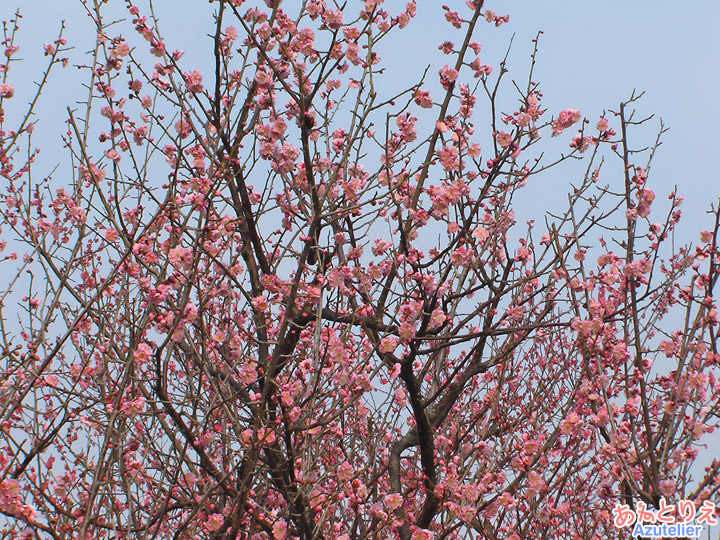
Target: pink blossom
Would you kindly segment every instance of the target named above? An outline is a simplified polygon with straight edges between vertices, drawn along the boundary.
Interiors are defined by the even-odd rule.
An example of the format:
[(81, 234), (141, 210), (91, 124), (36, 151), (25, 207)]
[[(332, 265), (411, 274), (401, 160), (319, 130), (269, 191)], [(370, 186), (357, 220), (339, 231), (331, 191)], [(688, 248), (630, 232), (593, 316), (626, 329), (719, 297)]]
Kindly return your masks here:
[(106, 228), (104, 231), (104, 235), (106, 239), (110, 242), (118, 241), (119, 235), (118, 231), (114, 228)]
[(340, 466), (337, 471), (338, 477), (342, 482), (348, 482), (353, 476), (354, 472), (352, 466), (345, 460)]
[(272, 529), (273, 535), (274, 540), (285, 540), (287, 537), (287, 522), (283, 519), (278, 519), (273, 525)]
[(380, 352), (385, 353), (393, 353), (396, 349), (400, 340), (394, 336), (387, 336), (381, 340), (379, 348)]
[(672, 497), (676, 495), (677, 487), (677, 483), (672, 480), (661, 480), (658, 485), (658, 488), (661, 494), (667, 497)]
[(130, 46), (125, 42), (120, 42), (115, 48), (113, 52), (114, 54), (115, 55), (122, 58), (128, 56), (130, 53)]
[(411, 540), (434, 540), (435, 536), (431, 531), (424, 529), (416, 529), (412, 535)]
[(457, 11), (451, 11), (448, 9), (446, 9), (445, 17), (447, 21), (451, 23), (455, 28), (461, 28), (463, 20), (459, 15)]
[(561, 432), (567, 435), (576, 433), (582, 423), (582, 419), (575, 411), (571, 411), (565, 418), (561, 423)]
[(513, 139), (512, 134), (505, 132), (500, 131), (496, 135), (496, 139), (498, 143), (501, 147), (506, 148), (511, 145)]
[(531, 250), (526, 247), (520, 247), (518, 250), (516, 259), (521, 262), (526, 263), (530, 262), (532, 258), (532, 254)]
[(14, 87), (11, 85), (4, 83), (0, 85), (0, 97), (9, 99), (13, 97), (14, 95)]
[(145, 407), (145, 398), (141, 395), (132, 400), (126, 400), (121, 407), (122, 412), (123, 412), (130, 418), (134, 417), (139, 414), (143, 412)]
[(151, 347), (147, 343), (143, 342), (138, 345), (135, 352), (133, 354), (135, 361), (139, 364), (143, 364), (147, 362), (151, 359), (152, 351)]
[(470, 65), (471, 68), (474, 72), (474, 77), (478, 78), (489, 75), (493, 70), (492, 66), (488, 65), (483, 65), (481, 60), (478, 56)]
[(265, 295), (261, 295), (253, 299), (252, 302), (253, 307), (258, 311), (265, 311), (269, 308), (269, 304)]
[(579, 133), (574, 136), (572, 141), (569, 147), (578, 149), (579, 153), (584, 153), (590, 146), (593, 142), (593, 138), (589, 136), (582, 137)]
[(423, 108), (431, 108), (433, 105), (433, 101), (430, 96), (430, 92), (427, 90), (416, 90), (414, 99), (416, 104)]
[(445, 321), (446, 316), (442, 308), (439, 307), (432, 311), (430, 322), (430, 329), (435, 329), (440, 327)]
[(238, 30), (233, 26), (229, 26), (225, 29), (225, 33), (228, 38), (232, 40), (236, 40), (238, 37)]
[(447, 90), (451, 88), (458, 76), (458, 71), (445, 64), (441, 69), (439, 73), (442, 86)]
[(326, 25), (331, 29), (336, 30), (342, 27), (343, 19), (343, 13), (341, 9), (333, 10), (327, 9), (323, 14), (323, 19)]
[(479, 158), (481, 154), (481, 148), (479, 144), (473, 142), (467, 150), (469, 156), (473, 158)]
[(397, 16), (398, 27), (399, 26), (400, 28), (404, 28), (409, 24), (411, 17), (410, 13), (405, 12), (401, 13)]
[(437, 154), (443, 167), (447, 171), (452, 171), (457, 170), (460, 166), (459, 151), (456, 145), (448, 145), (438, 150)]
[(397, 493), (393, 493), (385, 496), (384, 501), (385, 505), (391, 510), (395, 510), (399, 508), (403, 501), (403, 496)]
[(407, 322), (403, 322), (401, 325), (398, 333), (401, 340), (408, 341), (414, 338), (416, 332), (414, 327)]
[(473, 236), (481, 243), (483, 243), (489, 236), (489, 231), (484, 227), (480, 226), (480, 227), (475, 228), (473, 232)]
[(417, 131), (415, 126), (416, 118), (407, 113), (398, 117), (396, 122), (402, 134), (403, 140), (406, 142), (411, 142), (417, 139)]
[(217, 513), (212, 513), (207, 519), (205, 523), (205, 527), (207, 531), (212, 532), (219, 530), (223, 526), (224, 522), (224, 515)]
[(553, 124), (553, 136), (557, 136), (582, 118), (581, 111), (574, 109), (566, 109), (561, 112)]
[(400, 363), (396, 363), (390, 368), (388, 373), (391, 380), (395, 380), (400, 374), (401, 370), (401, 366)]
[(114, 149), (110, 149), (105, 152), (105, 155), (111, 160), (115, 163), (118, 163), (121, 159), (121, 157), (118, 152)]
[(450, 41), (445, 41), (437, 48), (440, 50), (445, 54), (450, 54), (453, 52), (454, 48), (454, 44)]
[(203, 77), (197, 69), (190, 73), (185, 73), (184, 76), (186, 83), (188, 91), (192, 93), (199, 93), (203, 91), (203, 87), (202, 83)]

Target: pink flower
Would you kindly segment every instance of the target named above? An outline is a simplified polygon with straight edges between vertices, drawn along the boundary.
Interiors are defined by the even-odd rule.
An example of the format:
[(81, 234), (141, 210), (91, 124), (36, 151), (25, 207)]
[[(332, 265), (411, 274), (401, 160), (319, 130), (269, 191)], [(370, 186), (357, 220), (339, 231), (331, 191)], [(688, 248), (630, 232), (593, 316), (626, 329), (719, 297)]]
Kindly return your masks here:
[(106, 228), (104, 231), (104, 235), (106, 239), (110, 242), (113, 242), (119, 239), (119, 235), (118, 231), (114, 228)]
[(670, 480), (663, 480), (659, 482), (658, 488), (660, 492), (667, 497), (671, 497), (675, 495), (677, 490), (677, 482)]
[(479, 144), (475, 143), (473, 143), (467, 150), (468, 155), (473, 158), (477, 158), (480, 157), (481, 153), (481, 148)]
[(423, 108), (432, 108), (433, 104), (432, 98), (430, 96), (430, 92), (427, 90), (416, 90), (414, 99), (416, 104)]
[(512, 134), (505, 132), (498, 132), (496, 135), (496, 139), (498, 143), (501, 147), (506, 148), (512, 143)]
[(0, 484), (0, 495), (5, 496), (3, 497), (13, 498), (19, 495), (21, 490), (20, 484), (17, 480), (13, 479), (8, 479)]
[(115, 163), (118, 163), (121, 159), (121, 157), (118, 152), (114, 149), (111, 149), (107, 151), (106, 150), (105, 154), (107, 157)]
[(572, 142), (570, 143), (570, 147), (578, 149), (580, 153), (584, 153), (590, 146), (593, 142), (593, 138), (589, 136), (583, 137), (578, 133), (573, 138)]
[(476, 228), (473, 232), (473, 236), (478, 239), (478, 241), (482, 243), (483, 242), (489, 237), (489, 231), (484, 227), (481, 226)]
[(0, 97), (5, 98), (12, 98), (14, 94), (14, 87), (11, 85), (3, 83), (4, 84), (0, 84)]
[(582, 423), (582, 419), (575, 411), (571, 411), (561, 423), (561, 432), (567, 435), (572, 434), (577, 432)]
[(345, 460), (338, 469), (338, 478), (343, 482), (347, 482), (353, 477), (354, 471), (351, 465)]
[(444, 89), (449, 90), (456, 80), (458, 76), (458, 71), (446, 65), (441, 68), (439, 73), (440, 75), (441, 83)]
[(223, 526), (224, 522), (224, 516), (218, 513), (214, 513), (208, 516), (205, 527), (207, 531), (212, 532), (219, 530)]
[(474, 77), (479, 78), (484, 75), (489, 75), (492, 71), (492, 66), (488, 65), (483, 65), (479, 56), (470, 64), (471, 69), (475, 72)]
[(279, 540), (284, 540), (287, 536), (287, 522), (283, 519), (278, 519), (273, 525), (272, 530), (274, 539)]
[(130, 54), (130, 47), (127, 43), (123, 42), (118, 44), (114, 50), (114, 54), (120, 57), (124, 57)]
[(269, 304), (265, 295), (260, 296), (256, 297), (252, 300), (252, 304), (254, 308), (258, 311), (264, 311), (269, 308)]
[(400, 325), (399, 334), (400, 338), (405, 341), (408, 341), (414, 338), (416, 332), (414, 327), (408, 323), (405, 322)]
[(553, 136), (557, 136), (563, 131), (582, 119), (582, 115), (580, 111), (575, 109), (566, 109), (561, 112), (553, 124)]
[(199, 93), (203, 91), (202, 76), (197, 69), (192, 72), (184, 74), (185, 79), (188, 91), (194, 93)]
[(424, 529), (418, 529), (412, 534), (411, 540), (434, 540), (435, 536), (431, 531)]
[(147, 362), (151, 359), (152, 351), (151, 347), (146, 343), (140, 343), (137, 348), (133, 355), (135, 360), (139, 364), (143, 364)]
[(441, 307), (437, 307), (431, 314), (430, 324), (429, 328), (432, 330), (440, 327), (445, 321), (445, 314)]
[(401, 506), (403, 499), (401, 495), (397, 493), (393, 493), (385, 496), (384, 501), (385, 505), (391, 510), (395, 510)]
[(56, 50), (56, 45), (53, 43), (45, 43), (43, 46), (45, 56), (48, 56), (53, 54)]
[(399, 341), (397, 337), (391, 336), (387, 336), (381, 340), (379, 348), (380, 352), (385, 353), (391, 353), (395, 351), (398, 345)]
[(526, 247), (520, 247), (518, 250), (516, 259), (521, 262), (525, 263), (529, 262), (532, 258), (532, 251)]
[(453, 42), (449, 41), (444, 41), (438, 48), (445, 54), (450, 54), (453, 52), (454, 46)]
[(397, 363), (392, 366), (389, 371), (389, 375), (391, 380), (395, 380), (399, 375), (401, 371), (401, 367), (400, 363)]
[(340, 10), (329, 10), (329, 9), (324, 12), (323, 17), (325, 23), (330, 29), (336, 30), (342, 27), (343, 17), (343, 12)]
[(452, 145), (448, 145), (438, 150), (437, 154), (443, 167), (447, 171), (453, 171), (458, 169), (460, 165), (459, 155), (459, 151), (457, 146)]
[(461, 28), (461, 24), (463, 21), (459, 16), (458, 12), (447, 9), (445, 15), (446, 20), (452, 24), (456, 28)]
[(121, 409), (129, 418), (131, 418), (143, 412), (144, 411), (145, 401), (144, 397), (141, 395), (133, 400), (127, 400), (122, 404)]

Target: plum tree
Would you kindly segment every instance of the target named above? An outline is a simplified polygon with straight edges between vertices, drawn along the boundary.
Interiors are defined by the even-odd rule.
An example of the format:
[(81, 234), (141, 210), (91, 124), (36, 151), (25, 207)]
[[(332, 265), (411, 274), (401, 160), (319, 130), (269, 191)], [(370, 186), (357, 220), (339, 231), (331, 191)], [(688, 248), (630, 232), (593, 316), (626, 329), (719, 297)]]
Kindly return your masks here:
[[(476, 35), (508, 21), (476, 0), (444, 8), (447, 26), (437, 25), (440, 48), (447, 59), (395, 92), (385, 84), (382, 40), (408, 26), (420, 7), (372, 0), (342, 3), (311, 0), (295, 3), (215, 0), (208, 64), (194, 65), (161, 34), (153, 7), (112, 1), (85, 3), (97, 36), (84, 68), (87, 93), (67, 108), (66, 159), (55, 172), (43, 170), (32, 142), (36, 108), (54, 68), (70, 61), (64, 34), (43, 46), (49, 64), (27, 109), (13, 89), (20, 17), (6, 23), (0, 93), (0, 208), (3, 240), (1, 425), (0, 436), (0, 506), (4, 538), (445, 539), (478, 538), (627, 538), (630, 530), (616, 527), (613, 510), (618, 503), (637, 509), (690, 500), (698, 509), (718, 499), (720, 463), (704, 445), (720, 414), (717, 347), (718, 211), (714, 229), (700, 232), (696, 245), (676, 247), (672, 240), (682, 198), (674, 191), (659, 209), (649, 183), (650, 164), (660, 139), (641, 152), (632, 141), (636, 95), (592, 121), (574, 109), (547, 111), (531, 70), (526, 83), (509, 84), (507, 63), (483, 64)], [(521, 190), (555, 171), (570, 179), (565, 210), (549, 214), (539, 208), (523, 225), (516, 218)], [(566, 148), (555, 157), (545, 157), (552, 136)], [(128, 18), (116, 23), (108, 13), (122, 9)]]

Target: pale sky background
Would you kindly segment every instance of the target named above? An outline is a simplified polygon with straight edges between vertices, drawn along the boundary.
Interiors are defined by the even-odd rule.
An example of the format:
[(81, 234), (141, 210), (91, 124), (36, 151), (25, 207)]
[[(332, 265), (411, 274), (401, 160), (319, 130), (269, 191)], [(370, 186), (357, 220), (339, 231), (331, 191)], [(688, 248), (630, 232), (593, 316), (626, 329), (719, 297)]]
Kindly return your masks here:
[[(510, 16), (510, 22), (497, 29), (490, 24), (480, 23), (475, 38), (483, 44), (482, 62), (497, 66), (513, 34), (515, 38), (508, 64), (510, 77), (525, 81), (534, 36), (542, 30), (535, 80), (540, 82), (549, 116), (567, 107), (578, 108), (594, 122), (605, 109), (616, 109), (619, 102), (629, 97), (633, 89), (647, 92), (639, 105), (640, 115), (657, 115), (644, 134), (636, 138), (638, 145), (652, 143), (661, 116), (669, 130), (651, 171), (650, 184), (662, 201), (676, 183), (686, 199), (680, 233), (689, 235), (686, 241), (695, 241), (698, 224), (691, 221), (699, 220), (709, 228), (710, 219), (703, 212), (720, 196), (720, 178), (716, 164), (720, 145), (720, 1), (706, 0), (682, 4), (667, 1), (593, 2), (554, 0), (545, 3), (487, 1), (485, 7)], [(80, 53), (92, 46), (92, 24), (79, 0), (1, 0), (0, 17), (7, 20), (18, 6), (24, 15), (19, 41), (23, 63), (14, 63), (12, 81), (16, 86), (15, 107), (25, 91), (29, 92), (43, 65), (42, 44), (54, 39), (61, 20), (66, 19), (68, 41), (76, 46), (71, 61), (80, 62)], [(388, 67), (387, 84), (398, 84), (398, 88), (417, 80), (428, 62), (441, 59), (437, 47), (451, 28), (443, 17), (442, 2), (433, 0), (418, 1), (418, 15), (407, 30), (396, 33), (393, 41), (384, 42), (383, 59)], [(205, 0), (154, 0), (169, 49), (185, 49), (185, 66), (206, 62), (214, 7)], [(34, 141), (45, 148), (44, 158), (56, 163), (63, 161), (58, 137), (67, 114), (66, 105), (84, 95), (76, 68), (57, 71), (39, 110), (41, 122)], [(570, 178), (554, 178), (542, 202), (552, 207), (552, 197), (565, 193)], [(384, 5), (395, 14), (405, 1), (387, 0)], [(293, 13), (301, 4), (296, 0), (285, 0), (284, 6)], [(464, 1), (451, 4), (462, 13)], [(602, 181), (612, 183), (621, 180), (604, 176)], [(435, 65), (429, 76), (437, 79)], [(136, 2), (144, 10), (146, 0)], [(125, 3), (112, 0), (110, 4), (121, 5)]]

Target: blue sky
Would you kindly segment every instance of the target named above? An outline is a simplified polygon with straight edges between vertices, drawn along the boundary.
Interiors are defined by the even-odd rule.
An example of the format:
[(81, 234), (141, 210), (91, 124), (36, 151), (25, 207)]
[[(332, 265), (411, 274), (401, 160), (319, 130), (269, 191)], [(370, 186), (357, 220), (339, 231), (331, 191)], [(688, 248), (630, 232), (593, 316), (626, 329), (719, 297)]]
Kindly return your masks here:
[[(619, 102), (628, 98), (634, 90), (646, 92), (638, 106), (639, 116), (656, 116), (636, 138), (638, 147), (653, 143), (661, 117), (668, 130), (655, 159), (650, 178), (651, 187), (657, 191), (659, 201), (678, 184), (678, 192), (685, 194), (684, 219), (679, 230), (682, 237), (698, 230), (699, 221), (709, 226), (710, 218), (703, 213), (720, 195), (720, 178), (715, 157), (720, 149), (720, 2), (698, 1), (684, 5), (662, 1), (604, 2), (575, 2), (556, 0), (542, 4), (531, 2), (486, 2), (487, 6), (501, 14), (510, 13), (510, 22), (497, 29), (487, 24), (479, 28), (478, 39), (483, 45), (481, 56), (485, 63), (495, 64), (504, 54), (511, 37), (515, 36), (508, 64), (510, 75), (525, 81), (533, 39), (538, 31), (542, 31), (535, 77), (544, 92), (544, 105), (554, 114), (566, 107), (578, 108), (591, 120), (596, 120), (605, 109), (617, 110)], [(437, 46), (437, 39), (422, 39), (444, 23), (439, 2), (434, 8), (435, 16), (421, 17), (422, 3), (418, 8), (417, 38), (405, 43), (408, 52), (420, 46), (426, 55)], [(603, 176), (602, 181), (612, 183), (621, 180)], [(566, 193), (561, 180), (555, 187)]]
[[(638, 110), (643, 116), (657, 115), (644, 133), (637, 138), (638, 145), (652, 143), (661, 116), (669, 130), (655, 161), (650, 180), (660, 199), (676, 184), (686, 197), (684, 222), (679, 230), (693, 242), (698, 220), (709, 225), (709, 217), (702, 213), (720, 196), (720, 179), (714, 159), (720, 150), (720, 108), (716, 102), (720, 93), (720, 2), (705, 0), (683, 5), (669, 2), (575, 2), (557, 0), (539, 5), (534, 2), (486, 2), (486, 7), (510, 16), (510, 22), (499, 28), (481, 23), (476, 39), (483, 44), (482, 61), (495, 66), (503, 56), (511, 37), (515, 36), (509, 61), (510, 77), (525, 80), (534, 36), (543, 30), (535, 79), (540, 82), (550, 114), (567, 107), (578, 108), (593, 121), (606, 109), (613, 109), (634, 90), (646, 92)], [(62, 19), (67, 21), (69, 41), (77, 46), (72, 60), (79, 61), (81, 51), (91, 48), (93, 36), (91, 24), (79, 0), (6, 0), (0, 4), (0, 17), (7, 20), (18, 6), (25, 16), (19, 39), (24, 64), (14, 64), (16, 88), (30, 90), (42, 67), (42, 43), (53, 40)], [(388, 82), (402, 84), (416, 80), (433, 57), (439, 61), (437, 47), (451, 28), (443, 18), (442, 2), (421, 1), (412, 25), (385, 45), (384, 59), (388, 64)], [(156, 9), (171, 47), (187, 50), (186, 60), (201, 62), (207, 49), (213, 5), (195, 0), (155, 0)], [(66, 104), (82, 97), (76, 70), (58, 74), (40, 109), (43, 129), (35, 138), (47, 146), (46, 155), (60, 149), (57, 136), (66, 117)], [(404, 6), (404, 1), (387, 0), (385, 5), (394, 13)], [(559, 178), (553, 188), (564, 193), (567, 182)], [(18, 90), (14, 105), (23, 93)], [(613, 184), (613, 178), (602, 179)]]

